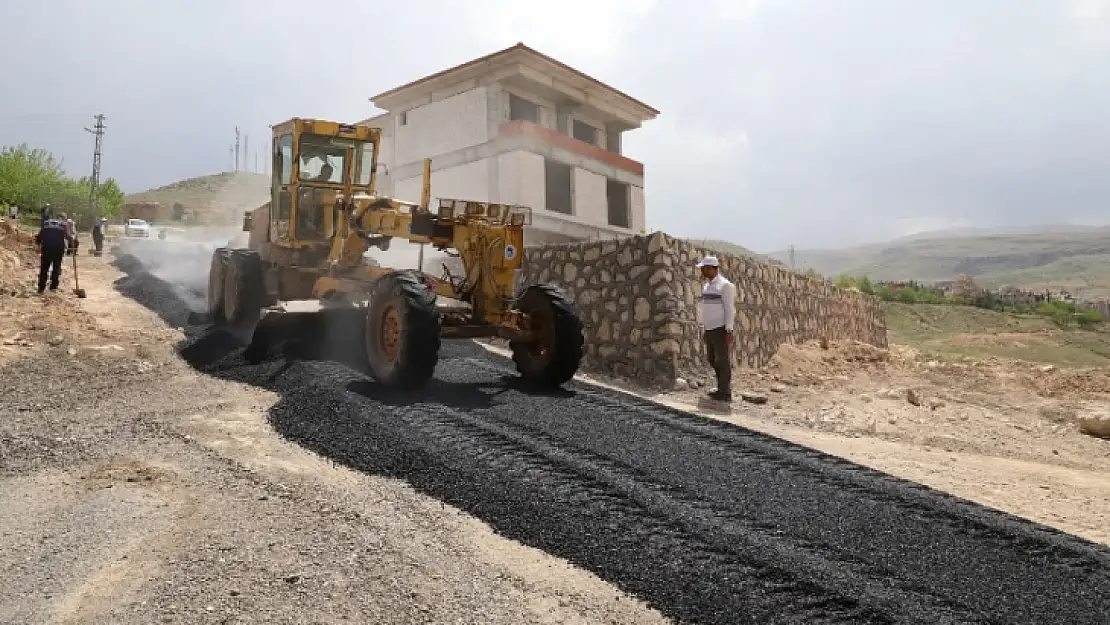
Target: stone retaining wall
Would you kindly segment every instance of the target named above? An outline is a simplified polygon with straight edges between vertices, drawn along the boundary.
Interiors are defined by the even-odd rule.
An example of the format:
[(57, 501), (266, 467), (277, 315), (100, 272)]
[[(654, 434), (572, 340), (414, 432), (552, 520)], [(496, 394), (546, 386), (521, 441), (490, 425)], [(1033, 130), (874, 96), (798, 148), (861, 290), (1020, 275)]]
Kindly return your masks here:
[(694, 263), (709, 252), (720, 258), (724, 275), (738, 286), (735, 357), (740, 365), (759, 367), (768, 363), (780, 345), (815, 339), (852, 339), (886, 348), (887, 342), (884, 311), (880, 299), (826, 285), (785, 269), (746, 258), (712, 252), (659, 232), (621, 240), (539, 246), (526, 250), (526, 271), (528, 280), (555, 283), (566, 289), (577, 305), (584, 322), (587, 347), (584, 370), (670, 387), (678, 377), (703, 377), (708, 371), (698, 318), (698, 299), (701, 289), (701, 276)]

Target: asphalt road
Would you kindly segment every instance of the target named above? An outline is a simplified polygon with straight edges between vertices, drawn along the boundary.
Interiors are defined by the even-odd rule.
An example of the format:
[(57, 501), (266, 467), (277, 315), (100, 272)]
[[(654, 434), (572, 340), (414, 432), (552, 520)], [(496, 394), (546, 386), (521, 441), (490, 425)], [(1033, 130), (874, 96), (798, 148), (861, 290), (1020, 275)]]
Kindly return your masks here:
[[(228, 334), (194, 327), (194, 338), (180, 350), (186, 361), (207, 374), (273, 389), (282, 397), (269, 413), (272, 426), (283, 436), (352, 469), (404, 479), (419, 490), (482, 519), (505, 536), (565, 558), (645, 600), (681, 623), (1110, 623), (1110, 550), (769, 436), (654, 405), (636, 398), (575, 383), (558, 393), (537, 396), (515, 385), (510, 364), (469, 342), (446, 342), (433, 385), (418, 395), (402, 395), (379, 386), (355, 369), (331, 362), (275, 359), (248, 365)], [(176, 322), (182, 322), (170, 288), (141, 273), (124, 280), (121, 290)]]

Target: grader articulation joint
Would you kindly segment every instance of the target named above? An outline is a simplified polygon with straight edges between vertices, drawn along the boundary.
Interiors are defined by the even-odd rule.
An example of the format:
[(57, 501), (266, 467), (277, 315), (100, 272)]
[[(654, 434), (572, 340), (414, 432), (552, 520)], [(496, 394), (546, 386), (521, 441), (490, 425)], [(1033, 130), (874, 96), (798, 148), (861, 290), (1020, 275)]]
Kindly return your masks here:
[[(299, 336), (300, 348), (317, 353), (327, 344), (349, 347), (357, 342), (373, 376), (385, 385), (419, 388), (433, 376), (442, 338), (507, 338), (518, 370), (526, 380), (553, 387), (573, 378), (583, 355), (582, 322), (563, 291), (552, 284), (520, 285), (524, 227), (532, 222), (530, 207), (444, 198), (430, 211), (430, 159), (424, 162), (423, 190), (420, 204), (377, 195), (375, 188), (380, 130), (366, 126), (296, 118), (273, 127), (272, 201), (244, 215), (243, 230), (249, 233), (247, 249), (215, 249), (210, 269), (208, 299), (210, 317), (234, 330), (252, 333), (247, 357), (261, 357), (275, 344)], [(393, 238), (430, 246), (460, 260), (462, 268), (454, 272), (445, 265), (438, 279), (420, 270), (384, 268), (365, 255), (373, 246), (387, 251)], [(322, 310), (306, 313), (292, 310), (292, 301), (315, 300)]]

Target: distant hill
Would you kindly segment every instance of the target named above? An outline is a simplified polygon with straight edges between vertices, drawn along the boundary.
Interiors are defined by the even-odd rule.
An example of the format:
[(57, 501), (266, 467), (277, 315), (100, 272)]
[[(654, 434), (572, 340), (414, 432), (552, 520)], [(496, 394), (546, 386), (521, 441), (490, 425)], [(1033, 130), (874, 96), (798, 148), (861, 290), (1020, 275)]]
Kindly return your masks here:
[[(800, 269), (812, 268), (827, 276), (842, 274), (865, 275), (878, 280), (915, 280), (929, 282), (951, 279), (960, 274), (970, 275), (983, 287), (1013, 286), (1038, 289), (1065, 288), (1080, 296), (1091, 297), (1110, 295), (1110, 227), (1091, 227), (1051, 225), (994, 232), (976, 229), (923, 233), (885, 243), (837, 250), (795, 250), (795, 264)], [(782, 251), (769, 254), (772, 258), (787, 260), (790, 252)]]
[(125, 202), (156, 202), (166, 207), (171, 207), (176, 203), (182, 204), (190, 214), (201, 216), (201, 221), (222, 222), (233, 222), (241, 217), (242, 211), (252, 209), (270, 200), (270, 177), (263, 174), (244, 172), (226, 172), (217, 174), (186, 179), (163, 186), (127, 196)]
[(691, 238), (686, 240), (693, 244), (716, 252), (738, 256), (750, 257), (761, 261), (778, 265), (782, 264), (781, 262), (769, 257), (755, 252), (737, 244), (721, 240), (711, 239), (695, 239)]

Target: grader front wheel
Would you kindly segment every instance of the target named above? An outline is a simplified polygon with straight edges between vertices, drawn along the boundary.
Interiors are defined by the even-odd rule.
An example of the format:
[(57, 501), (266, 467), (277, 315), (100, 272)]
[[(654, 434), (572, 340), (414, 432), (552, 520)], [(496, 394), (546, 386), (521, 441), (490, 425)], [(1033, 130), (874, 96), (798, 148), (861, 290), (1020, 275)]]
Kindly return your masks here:
[(433, 375), (440, 347), (440, 314), (436, 306), (436, 295), (412, 272), (395, 272), (379, 278), (372, 290), (366, 320), (365, 346), (369, 367), (375, 379), (386, 385), (414, 389), (424, 386)]
[(582, 358), (584, 341), (581, 322), (569, 299), (561, 289), (551, 285), (534, 285), (526, 289), (517, 302), (516, 308), (528, 315), (533, 336), (531, 341), (510, 341), (512, 356), (522, 377), (529, 382), (546, 386), (557, 387), (570, 380), (577, 371)]

